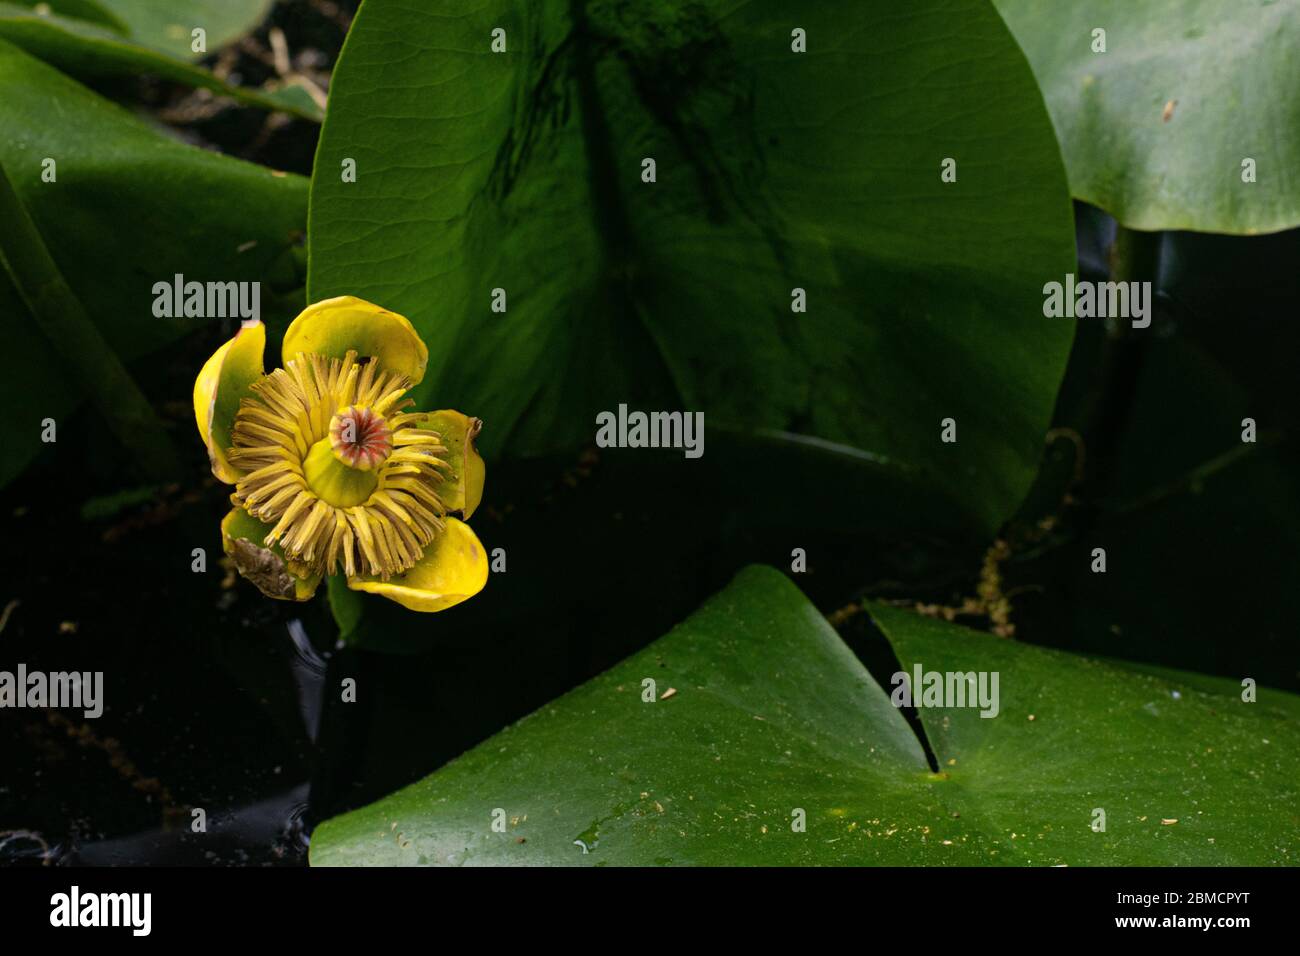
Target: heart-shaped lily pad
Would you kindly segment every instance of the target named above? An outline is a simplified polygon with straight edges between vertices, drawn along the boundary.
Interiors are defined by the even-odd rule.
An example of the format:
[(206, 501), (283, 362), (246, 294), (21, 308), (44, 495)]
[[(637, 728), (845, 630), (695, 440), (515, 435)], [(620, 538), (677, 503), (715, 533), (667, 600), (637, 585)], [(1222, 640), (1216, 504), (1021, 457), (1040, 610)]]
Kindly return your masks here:
[(490, 459), (570, 449), (595, 440), (597, 414), (620, 409), (701, 411), (708, 429), (726, 425), (806, 436), (863, 454), (963, 508), (969, 522), (989, 534), (1019, 504), (1036, 468), (1074, 327), (1042, 314), (1042, 285), (1074, 268), (1072, 220), (1055, 136), (1027, 63), (994, 10), (985, 3), (915, 0), (904, 5), (697, 2), (536, 4), (498, 0), (469, 7), (450, 0), (367, 0), (337, 66), (312, 185), (309, 296), (359, 295), (409, 317), (430, 347), (429, 372), (416, 397), (426, 405), (455, 407), (486, 420), (481, 444)]
[(1300, 739), (1295, 697), (1266, 689), (1250, 704), (1223, 684), (1177, 674), (1156, 676), (1118, 665), (1023, 645), (892, 608), (870, 608), (906, 671), (982, 674), (993, 706), (919, 709), (939, 769), (935, 773), (901, 711), (789, 579), (769, 568), (751, 567), (683, 624), (638, 654), (497, 735), (430, 776), (382, 801), (323, 823), (312, 837), (313, 864), (1018, 864), (1023, 865), (1288, 864), (1299, 855)]

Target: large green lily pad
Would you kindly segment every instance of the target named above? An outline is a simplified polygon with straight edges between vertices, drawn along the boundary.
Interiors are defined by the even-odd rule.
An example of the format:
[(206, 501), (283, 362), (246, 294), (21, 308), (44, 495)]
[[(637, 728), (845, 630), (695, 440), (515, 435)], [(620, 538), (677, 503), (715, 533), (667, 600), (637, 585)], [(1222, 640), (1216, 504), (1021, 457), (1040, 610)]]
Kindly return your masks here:
[[(1065, 4), (1038, 0), (994, 0), (1029, 57), (1059, 133), (1073, 195), (1106, 210), (1128, 227), (1144, 230), (1179, 229), (1244, 234), (1278, 231), (1300, 223), (1300, 89), (1295, 82), (1295, 63), (1300, 51), (1300, 4), (1293, 0), (1078, 0)], [(1242, 162), (1254, 160), (1255, 182), (1244, 183)], [(1105, 30), (1105, 52), (1094, 52), (1094, 30)]]
[[(1028, 66), (995, 11), (985, 4), (930, 0), (903, 5), (697, 2), (537, 4), (499, 0), (469, 7), (449, 0), (368, 0), (357, 18), (335, 74), (312, 187), (309, 296), (360, 295), (409, 316), (430, 347), (429, 370), (416, 398), (469, 411), (488, 421), (481, 442), (488, 456), (540, 454), (593, 441), (600, 411), (682, 409), (704, 412), (709, 427), (761, 428), (845, 445), (960, 504), (971, 523), (991, 532), (1018, 503), (1034, 473), (1072, 335), (1072, 324), (1043, 319), (1041, 285), (1073, 269), (1072, 218), (1055, 136)], [(957, 420), (957, 443), (940, 441), (943, 419)], [(792, 312), (794, 289), (807, 292), (807, 312)], [(795, 29), (806, 31), (807, 53), (791, 51)], [(955, 183), (940, 178), (946, 157), (957, 161)], [(505, 53), (490, 49), (496, 29), (505, 30)], [(506, 312), (492, 311), (496, 288), (506, 294)], [(643, 181), (645, 159), (655, 160), (655, 182)]]
[[(434, 774), (382, 801), (321, 824), (312, 837), (314, 865), (510, 864), (1013, 864), (1028, 865), (1287, 864), (1300, 852), (1300, 741), (1294, 697), (1265, 690), (1254, 704), (1195, 679), (1155, 676), (1116, 665), (1010, 642), (889, 607), (870, 608), (905, 669), (999, 673), (998, 716), (984, 719), (976, 709), (919, 710), (940, 771), (935, 773), (900, 710), (791, 582), (771, 569), (751, 567), (683, 624), (638, 654), (495, 736)], [(656, 701), (643, 700), (644, 680), (655, 680)], [(1105, 810), (1106, 831), (1092, 829), (1096, 809)]]

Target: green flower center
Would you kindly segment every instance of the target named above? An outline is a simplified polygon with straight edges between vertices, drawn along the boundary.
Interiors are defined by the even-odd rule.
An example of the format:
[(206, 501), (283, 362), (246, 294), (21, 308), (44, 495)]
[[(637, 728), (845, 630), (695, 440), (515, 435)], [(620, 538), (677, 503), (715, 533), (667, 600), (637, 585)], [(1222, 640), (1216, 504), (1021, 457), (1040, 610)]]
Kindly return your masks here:
[(314, 443), (303, 462), (303, 472), (307, 487), (324, 501), (336, 507), (347, 508), (365, 503), (378, 486), (378, 477), (373, 471), (360, 469), (347, 465), (337, 456), (330, 439), (322, 439)]

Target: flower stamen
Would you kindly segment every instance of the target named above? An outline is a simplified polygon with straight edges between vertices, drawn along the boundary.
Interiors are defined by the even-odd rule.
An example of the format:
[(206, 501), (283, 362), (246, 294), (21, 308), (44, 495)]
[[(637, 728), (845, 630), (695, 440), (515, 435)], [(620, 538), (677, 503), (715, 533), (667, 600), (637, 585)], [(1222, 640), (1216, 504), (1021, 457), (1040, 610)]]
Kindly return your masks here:
[(354, 350), (341, 359), (301, 353), (252, 385), (252, 397), (244, 399), (234, 421), (229, 461), (243, 473), (232, 500), (272, 528), (263, 541), (266, 548), (278, 541), (288, 560), (312, 573), (333, 574), (339, 567), (349, 576), (364, 574), (386, 578), (410, 569), (444, 527), (445, 507), (437, 491), (450, 466), (439, 434), (425, 427), (428, 415), (400, 412), (412, 402), (403, 398), (410, 382), (403, 376), (382, 370), (375, 359), (359, 360)]

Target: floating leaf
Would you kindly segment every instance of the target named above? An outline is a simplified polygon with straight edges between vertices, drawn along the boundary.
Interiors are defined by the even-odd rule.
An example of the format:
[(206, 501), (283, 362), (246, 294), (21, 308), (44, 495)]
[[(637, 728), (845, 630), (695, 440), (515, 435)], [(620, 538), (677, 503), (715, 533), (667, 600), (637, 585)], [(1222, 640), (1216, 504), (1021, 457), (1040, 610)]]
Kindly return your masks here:
[[(1159, 3), (1128, 0), (1078, 0), (1068, 3), (1045, 3), (1040, 0), (995, 0), (996, 6), (1027, 53), (1047, 99), (1061, 142), (1073, 194), (1111, 213), (1127, 227), (1144, 230), (1184, 229), (1244, 234), (1276, 231), (1300, 225), (1300, 181), (1293, 172), (1300, 166), (1300, 92), (1293, 80), (1300, 47), (1300, 6), (1290, 0), (1224, 3), (1219, 0), (1165, 0)], [(1255, 181), (1242, 181), (1249, 159)]]
[[(1294, 698), (1263, 690), (1257, 703), (1106, 663), (1019, 644), (892, 608), (871, 608), (905, 670), (997, 673), (996, 716), (985, 718), (976, 707), (919, 710), (939, 771), (932, 774), (919, 741), (887, 695), (794, 585), (771, 569), (752, 567), (679, 627), (635, 656), (507, 729), (427, 778), (377, 803), (323, 823), (312, 836), (314, 865), (499, 864), (890, 864), (1134, 865), (1138, 864), (1288, 864), (1300, 850), (1294, 811), (1300, 791), (1300, 739)], [(1093, 830), (1096, 808), (1105, 810), (1105, 832)]]
[(205, 53), (193, 50), (193, 30), (201, 27), (205, 32), (206, 53), (213, 52), (259, 26), (267, 18), (273, 0), (97, 0), (127, 25), (132, 35), (141, 42), (179, 56), (193, 58), (202, 57)]

